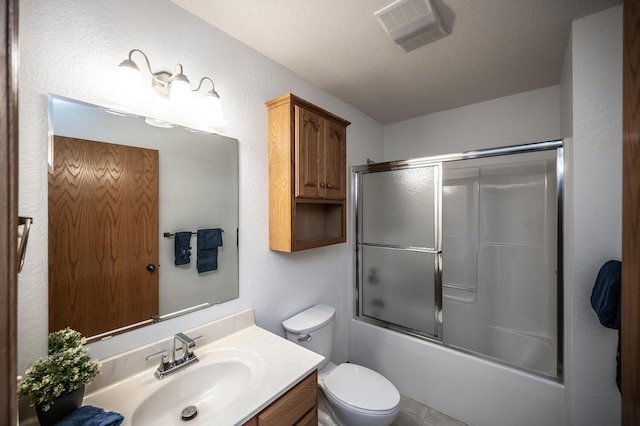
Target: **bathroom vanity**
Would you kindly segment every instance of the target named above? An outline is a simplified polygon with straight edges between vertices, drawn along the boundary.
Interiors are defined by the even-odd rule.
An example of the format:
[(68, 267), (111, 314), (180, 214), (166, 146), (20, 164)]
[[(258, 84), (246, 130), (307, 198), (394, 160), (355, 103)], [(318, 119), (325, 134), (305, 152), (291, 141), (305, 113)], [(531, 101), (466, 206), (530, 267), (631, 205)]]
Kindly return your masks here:
[(285, 394), (244, 424), (246, 426), (271, 426), (292, 425), (309, 426), (318, 424), (317, 398), (317, 371), (314, 371)]
[[(88, 388), (83, 404), (121, 413), (125, 418), (123, 425), (161, 424), (166, 425), (294, 425), (317, 424), (317, 366), (323, 361), (323, 357), (256, 326), (254, 322), (253, 310), (251, 309), (185, 332), (189, 336), (202, 336), (193, 350), (200, 361), (159, 381), (154, 375), (158, 362), (156, 357), (145, 362), (147, 356), (163, 350), (171, 350), (173, 337), (102, 361), (102, 372)], [(182, 421), (183, 409), (193, 406), (198, 412), (191, 420)]]

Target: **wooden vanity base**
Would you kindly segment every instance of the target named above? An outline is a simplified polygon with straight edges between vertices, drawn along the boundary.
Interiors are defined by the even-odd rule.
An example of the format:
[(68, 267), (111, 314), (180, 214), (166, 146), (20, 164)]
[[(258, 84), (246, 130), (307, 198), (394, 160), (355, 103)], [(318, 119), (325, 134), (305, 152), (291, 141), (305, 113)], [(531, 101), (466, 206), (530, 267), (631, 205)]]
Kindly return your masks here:
[(244, 424), (246, 426), (309, 426), (318, 424), (317, 403), (317, 370), (310, 374), (286, 393), (263, 410)]

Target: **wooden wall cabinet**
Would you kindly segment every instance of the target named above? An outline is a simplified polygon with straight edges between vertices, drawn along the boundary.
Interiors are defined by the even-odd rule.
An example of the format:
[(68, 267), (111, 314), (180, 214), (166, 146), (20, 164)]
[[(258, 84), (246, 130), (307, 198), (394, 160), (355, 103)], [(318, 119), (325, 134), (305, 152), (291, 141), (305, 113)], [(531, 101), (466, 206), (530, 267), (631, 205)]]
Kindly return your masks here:
[(315, 426), (318, 424), (317, 401), (317, 370), (315, 370), (282, 396), (244, 424), (244, 426)]
[(292, 94), (288, 94), (265, 103), (269, 110), (269, 203), (270, 249), (279, 251), (290, 252), (345, 242), (346, 238), (346, 128), (349, 122)]

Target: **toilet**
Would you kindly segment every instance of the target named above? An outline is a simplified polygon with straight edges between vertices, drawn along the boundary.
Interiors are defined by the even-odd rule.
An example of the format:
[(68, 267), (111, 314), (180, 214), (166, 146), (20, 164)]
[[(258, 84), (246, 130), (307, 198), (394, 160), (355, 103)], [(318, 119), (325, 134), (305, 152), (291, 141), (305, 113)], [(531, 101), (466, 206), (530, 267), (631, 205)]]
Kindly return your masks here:
[(283, 325), (286, 331), (287, 339), (325, 357), (323, 363), (319, 365), (318, 380), (319, 392), (319, 423), (323, 425), (356, 426), (387, 426), (393, 423), (400, 409), (400, 393), (390, 381), (375, 371), (357, 364), (347, 363), (336, 365), (328, 361), (332, 351), (334, 328), (335, 308), (324, 305), (316, 305), (284, 321)]

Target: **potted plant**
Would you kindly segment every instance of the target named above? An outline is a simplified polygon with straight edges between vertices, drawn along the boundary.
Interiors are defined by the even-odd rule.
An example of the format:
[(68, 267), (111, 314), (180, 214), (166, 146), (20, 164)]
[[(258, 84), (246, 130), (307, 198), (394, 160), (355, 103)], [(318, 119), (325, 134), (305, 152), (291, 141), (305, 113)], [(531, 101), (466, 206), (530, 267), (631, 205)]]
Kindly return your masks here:
[(19, 395), (31, 397), (31, 404), (36, 406), (36, 412), (41, 425), (51, 425), (81, 406), (85, 385), (90, 383), (99, 372), (99, 364), (91, 358), (84, 346), (85, 340), (80, 333), (70, 328), (50, 333), (48, 337), (48, 357), (37, 360), (25, 373), (25, 378), (18, 384), (18, 391)]

